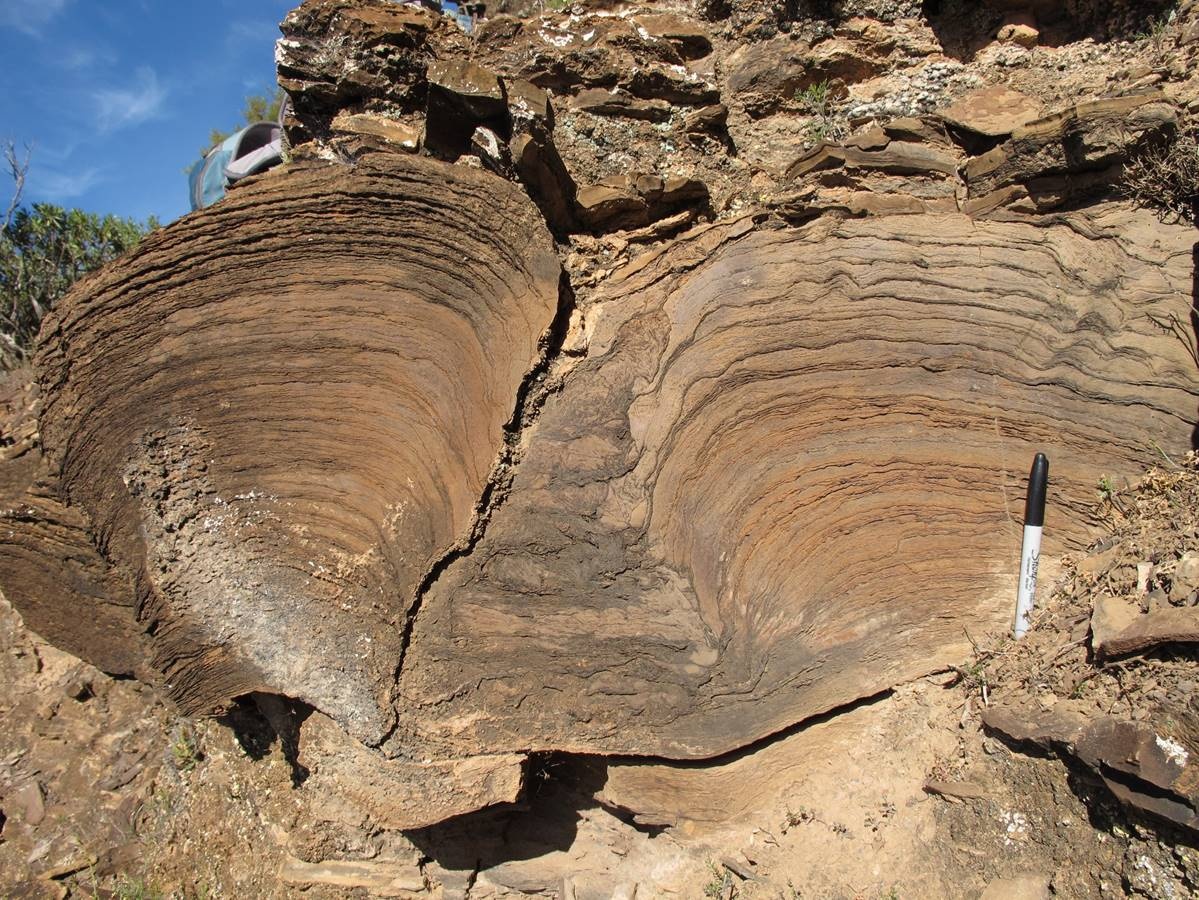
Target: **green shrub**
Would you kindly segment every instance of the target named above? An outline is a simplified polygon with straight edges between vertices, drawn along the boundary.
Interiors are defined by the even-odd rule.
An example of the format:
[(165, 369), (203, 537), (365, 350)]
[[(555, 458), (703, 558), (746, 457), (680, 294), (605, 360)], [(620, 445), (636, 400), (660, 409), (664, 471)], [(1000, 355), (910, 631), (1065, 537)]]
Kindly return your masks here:
[(5, 154), (16, 187), (0, 228), (0, 368), (9, 369), (22, 363), (29, 355), (43, 317), (80, 277), (99, 268), (137, 245), (144, 235), (159, 224), (152, 218), (145, 224), (111, 215), (104, 216), (38, 202), (27, 208), (19, 205), (28, 158), (21, 164), (11, 145)]

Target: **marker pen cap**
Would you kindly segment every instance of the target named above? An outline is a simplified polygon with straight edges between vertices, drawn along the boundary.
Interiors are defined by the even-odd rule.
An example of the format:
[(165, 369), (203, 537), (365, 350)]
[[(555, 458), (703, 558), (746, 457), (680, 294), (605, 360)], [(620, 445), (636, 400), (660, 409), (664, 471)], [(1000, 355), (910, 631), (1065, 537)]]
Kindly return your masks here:
[(1040, 527), (1044, 526), (1044, 521), (1049, 464), (1045, 454), (1038, 452), (1035, 456), (1031, 467), (1026, 498), (1025, 525)]

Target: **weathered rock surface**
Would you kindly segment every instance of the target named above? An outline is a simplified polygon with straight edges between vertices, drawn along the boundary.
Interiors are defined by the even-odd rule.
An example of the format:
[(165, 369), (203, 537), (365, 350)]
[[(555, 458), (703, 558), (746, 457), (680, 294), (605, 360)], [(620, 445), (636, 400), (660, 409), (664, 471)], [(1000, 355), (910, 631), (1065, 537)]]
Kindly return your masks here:
[[(1119, 801), (1199, 834), (1199, 772), (1188, 746), (1195, 736), (1160, 733), (1150, 726), (1109, 716), (1087, 716), (1074, 710), (1060, 709), (1032, 716), (1001, 708), (994, 708), (984, 713), (983, 720), (987, 728), (1019, 743), (1029, 743), (1076, 759), (1097, 775)], [(1178, 727), (1178, 720), (1166, 718), (1160, 727)]]
[[(925, 25), (888, 29), (862, 16), (785, 31), (766, 13), (751, 41), (727, 25), (704, 25), (684, 14), (590, 8), (532, 19), (493, 16), (470, 39), (441, 17), (385, 0), (307, 0), (285, 20), (277, 57), (297, 166), (238, 187), (216, 209), (180, 222), (77, 291), (49, 322), (38, 364), (45, 409), (13, 406), (0, 476), (0, 583), (36, 629), (114, 672), (156, 670), (185, 711), (211, 711), (246, 693), (283, 693), (315, 708), (300, 731), (300, 757), (314, 787), (385, 828), (412, 829), (519, 798), (532, 751), (655, 756), (614, 765), (605, 800), (648, 823), (721, 820), (767, 797), (774, 784), (727, 757), (705, 769), (671, 762), (717, 757), (963, 657), (965, 633), (1008, 617), (1024, 474), (1034, 449), (1054, 457), (1052, 552), (1084, 543), (1095, 475), (1139, 472), (1151, 451), (1189, 448), (1199, 394), (1191, 347), (1161, 325), (1191, 316), (1193, 235), (1107, 201), (1120, 163), (1175, 128), (1186, 94), (1107, 97), (1042, 115), (1039, 96), (998, 86), (946, 100), (954, 68)], [(295, 882), (407, 890), (402, 866), (360, 870), (314, 856), (292, 868)], [(899, 120), (876, 113), (897, 76), (916, 93)], [(775, 779), (803, 759), (765, 749)], [(556, 890), (552, 883), (508, 872), (511, 889)], [(883, 0), (854, 6), (893, 19), (902, 5)], [(692, 789), (689, 812), (671, 797)]]
[[(588, 312), (589, 352), (542, 411), (504, 505), (473, 552), (451, 564), (426, 597), (401, 678), (404, 723), (438, 746), (496, 751), (550, 748), (695, 758), (712, 756), (937, 666), (958, 651), (962, 622), (1008, 611), (1008, 561), (1019, 539), (1009, 528), (1025, 461), (1037, 447), (1055, 459), (1055, 508), (1077, 509), (1091, 489), (1095, 467), (1129, 471), (1140, 457), (1135, 434), (1153, 433), (1175, 449), (1188, 446), (1197, 393), (1185, 347), (1163, 337), (1147, 316), (1184, 313), (1190, 274), (1190, 236), (1180, 229), (1166, 248), (1148, 216), (1108, 210), (1055, 224), (972, 223), (958, 215), (888, 217), (780, 231), (755, 230), (748, 220), (701, 229), (614, 275)], [(1085, 538), (1085, 528), (1063, 513), (1057, 535), (1067, 546)]]
[(1159, 137), (1173, 128), (1177, 119), (1175, 110), (1157, 93), (1086, 102), (1017, 128), (1003, 145), (971, 160), (963, 171), (972, 197), (978, 197), (1012, 184), (1028, 184), (1037, 189), (1034, 179), (1044, 181), (1056, 176), (1101, 171), (1123, 161), (1142, 143)]
[(540, 357), (539, 345), (557, 311), (559, 266), (537, 211), (519, 191), (485, 174), (396, 154), (365, 159), (353, 169), (325, 165), (264, 177), (212, 211), (167, 228), (59, 307), (44, 334), (38, 365), (47, 392), (41, 420), (45, 450), (73, 515), (83, 515), (109, 562), (137, 586), (140, 623), (154, 631), (155, 661), (183, 709), (206, 713), (249, 691), (281, 692), (325, 710), (359, 739), (377, 742), (393, 723), (391, 693), (409, 608), (428, 569), (468, 534), (476, 505), (499, 454), (521, 382)]
[(0, 399), (0, 429), (6, 439), (0, 471), (0, 581), (7, 599), (21, 610), (30, 627), (51, 638), (61, 647), (113, 674), (150, 676), (148, 648), (134, 614), (135, 595), (129, 578), (112, 568), (96, 549), (86, 517), (61, 501), (56, 475), (45, 459), (39, 441), (36, 412), (39, 405), (32, 386), (26, 383), (30, 373), (20, 370), (7, 376)]
[(950, 125), (986, 137), (1004, 136), (1040, 117), (1041, 105), (1036, 100), (1002, 85), (996, 85), (967, 95), (942, 111), (941, 116)]
[(1192, 644), (1199, 643), (1199, 607), (1176, 607), (1163, 605), (1143, 613), (1138, 603), (1130, 598), (1102, 597), (1097, 600), (1091, 619), (1092, 645), (1099, 658), (1108, 658), (1147, 650), (1159, 645), (1169, 643)]

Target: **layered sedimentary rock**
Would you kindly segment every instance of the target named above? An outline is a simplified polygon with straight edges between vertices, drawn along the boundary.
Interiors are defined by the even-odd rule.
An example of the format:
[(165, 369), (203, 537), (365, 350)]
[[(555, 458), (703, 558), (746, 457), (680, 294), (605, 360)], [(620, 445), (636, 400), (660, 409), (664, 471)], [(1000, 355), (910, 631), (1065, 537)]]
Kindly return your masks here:
[(109, 673), (154, 677), (147, 664), (149, 650), (134, 615), (135, 596), (126, 574), (110, 566), (93, 543), (86, 515), (62, 502), (56, 475), (42, 453), (37, 424), (39, 401), (28, 371), (11, 372), (0, 388), (0, 416), (4, 439), (0, 468), (0, 584), (10, 602), (19, 608), (29, 627), (51, 637), (58, 646), (89, 660)]
[(86, 515), (108, 560), (137, 583), (143, 624), (154, 631), (155, 662), (184, 710), (209, 711), (249, 691), (277, 691), (323, 708), (360, 740), (378, 740), (392, 724), (391, 693), (409, 606), (430, 566), (468, 535), (477, 502), (500, 451), (520, 383), (540, 359), (540, 343), (558, 309), (559, 265), (536, 210), (523, 194), (494, 178), (434, 162), (398, 157), (364, 161), (354, 168), (325, 165), (269, 176), (207, 214), (188, 218), (152, 237), (136, 255), (105, 271), (62, 305), (45, 330), (38, 364), (46, 395), (41, 418), (44, 446), (60, 479), (60, 495)]
[[(0, 580), (7, 595), (47, 637), (113, 671), (154, 671), (186, 712), (211, 712), (244, 695), (282, 694), (315, 708), (298, 727), (298, 757), (314, 789), (330, 789), (384, 827), (415, 828), (518, 797), (531, 751), (624, 755), (608, 801), (662, 819), (718, 820), (720, 794), (767, 795), (773, 787), (727, 756), (707, 770), (670, 765), (731, 752), (964, 656), (968, 638), (1009, 618), (1028, 460), (1039, 449), (1053, 459), (1047, 553), (1083, 543), (1094, 485), (1191, 446), (1199, 394), (1189, 320), (1194, 288), (1194, 234), (1113, 201), (1112, 180), (1125, 160), (1174, 133), (1180, 108), (1162, 92), (1042, 109), (1041, 98), (992, 88), (965, 93), (938, 115), (877, 120), (846, 136), (798, 90), (872, 83), (929, 55), (931, 32), (891, 34), (869, 19), (738, 45), (685, 16), (595, 11), (531, 23), (498, 15), (471, 40), (437, 16), (385, 0), (308, 0), (285, 20), (277, 55), (296, 164), (236, 186), (219, 205), (174, 224), (73, 293), (49, 320), (36, 362), (42, 400), (13, 404), (0, 479)], [(672, 793), (701, 793), (703, 815), (673, 807)]]
[(688, 757), (716, 755), (950, 661), (964, 650), (966, 628), (1008, 613), (1026, 463), (1038, 448), (1053, 459), (1053, 549), (1073, 545), (1087, 534), (1082, 513), (1098, 472), (1133, 473), (1148, 460), (1154, 443), (1180, 451), (1189, 445), (1199, 387), (1187, 347), (1154, 324), (1187, 313), (1192, 248), (1185, 229), (1156, 234), (1151, 216), (1110, 209), (1053, 223), (978, 223), (959, 215), (895, 216), (776, 230), (755, 229), (749, 219), (702, 229), (614, 275), (589, 312), (590, 351), (542, 411), (507, 500), (472, 553), (450, 566), (425, 599), (402, 675), (402, 718), (444, 746), (502, 749), (547, 748)]

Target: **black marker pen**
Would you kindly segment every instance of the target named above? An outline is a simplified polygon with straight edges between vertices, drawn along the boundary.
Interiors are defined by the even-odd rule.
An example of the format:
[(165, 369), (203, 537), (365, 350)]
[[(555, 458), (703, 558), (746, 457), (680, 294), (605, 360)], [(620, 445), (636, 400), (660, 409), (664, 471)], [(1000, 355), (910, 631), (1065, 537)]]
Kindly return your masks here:
[(1034, 457), (1028, 483), (1016, 612), (1014, 628), (1014, 638), (1022, 638), (1029, 628), (1029, 618), (1034, 607), (1041, 541), (1043, 529), (1048, 475), (1048, 460), (1044, 454), (1038, 452)]

